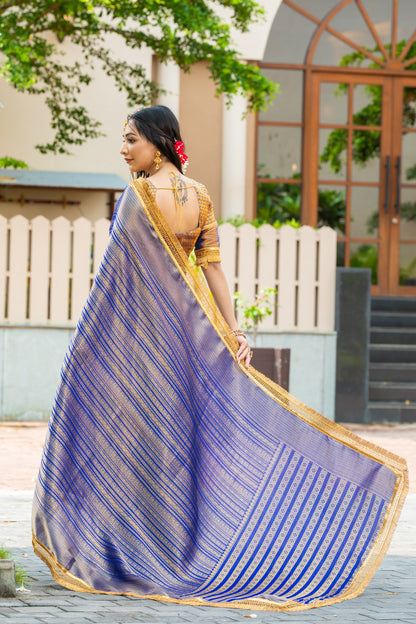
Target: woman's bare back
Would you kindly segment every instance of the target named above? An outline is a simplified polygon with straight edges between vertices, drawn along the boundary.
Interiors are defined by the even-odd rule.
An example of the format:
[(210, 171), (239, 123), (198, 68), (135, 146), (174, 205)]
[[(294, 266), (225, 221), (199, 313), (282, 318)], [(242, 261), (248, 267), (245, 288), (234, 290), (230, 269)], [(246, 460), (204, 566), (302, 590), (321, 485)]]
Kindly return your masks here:
[(155, 188), (155, 197), (157, 204), (169, 225), (175, 233), (182, 233), (191, 231), (197, 229), (199, 224), (199, 204), (195, 181), (180, 174), (177, 174), (172, 171), (168, 176), (153, 176), (147, 180)]

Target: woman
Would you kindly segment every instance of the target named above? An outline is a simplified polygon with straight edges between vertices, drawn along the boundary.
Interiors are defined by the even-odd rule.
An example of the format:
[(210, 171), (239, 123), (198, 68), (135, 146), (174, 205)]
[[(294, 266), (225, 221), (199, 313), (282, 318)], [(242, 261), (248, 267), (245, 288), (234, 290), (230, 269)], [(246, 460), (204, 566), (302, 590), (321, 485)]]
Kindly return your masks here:
[[(296, 610), (329, 604), (358, 595), (365, 587), (387, 549), (407, 490), (406, 462), (364, 441), (306, 407), (249, 366), (250, 350), (243, 334), (238, 330), (220, 264), (217, 230), (206, 188), (183, 175), (182, 166), (186, 159), (176, 118), (166, 107), (150, 107), (129, 117), (124, 128), (122, 153), (132, 173), (142, 174), (125, 190), (112, 223), (111, 239), (66, 357), (50, 423), (32, 510), (34, 551), (48, 563), (55, 579), (69, 588), (84, 591), (118, 593), (190, 603), (276, 610)], [(195, 245), (196, 264), (202, 267), (216, 303), (187, 256)]]

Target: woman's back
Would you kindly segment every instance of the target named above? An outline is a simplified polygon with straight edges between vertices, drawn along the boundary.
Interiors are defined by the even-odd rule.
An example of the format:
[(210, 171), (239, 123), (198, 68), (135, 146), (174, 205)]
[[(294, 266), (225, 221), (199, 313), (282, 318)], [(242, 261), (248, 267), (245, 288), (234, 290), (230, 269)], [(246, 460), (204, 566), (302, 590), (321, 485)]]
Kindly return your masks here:
[(194, 232), (200, 228), (200, 201), (197, 189), (197, 184), (194, 180), (170, 171), (169, 176), (153, 176), (147, 180), (158, 206), (172, 230), (177, 234)]

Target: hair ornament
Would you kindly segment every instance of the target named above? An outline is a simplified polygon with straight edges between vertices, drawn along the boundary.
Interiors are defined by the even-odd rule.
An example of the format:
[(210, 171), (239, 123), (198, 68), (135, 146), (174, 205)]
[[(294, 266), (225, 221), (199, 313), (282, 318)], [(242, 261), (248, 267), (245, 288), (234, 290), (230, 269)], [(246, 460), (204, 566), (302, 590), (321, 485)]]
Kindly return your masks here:
[(181, 141), (177, 140), (174, 145), (174, 148), (178, 155), (180, 161), (184, 169), (185, 170), (188, 164), (188, 157), (184, 151), (184, 145), (183, 141)]

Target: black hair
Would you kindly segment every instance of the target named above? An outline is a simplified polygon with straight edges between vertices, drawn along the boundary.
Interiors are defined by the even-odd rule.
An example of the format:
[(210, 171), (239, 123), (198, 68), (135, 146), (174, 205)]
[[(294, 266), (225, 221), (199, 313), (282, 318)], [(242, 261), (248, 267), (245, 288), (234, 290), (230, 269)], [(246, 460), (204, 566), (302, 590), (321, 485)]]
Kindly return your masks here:
[(150, 142), (183, 174), (182, 164), (175, 149), (175, 145), (176, 141), (182, 141), (178, 120), (174, 114), (168, 107), (161, 105), (155, 105), (155, 106), (144, 108), (128, 116), (128, 122), (133, 121), (138, 133)]

